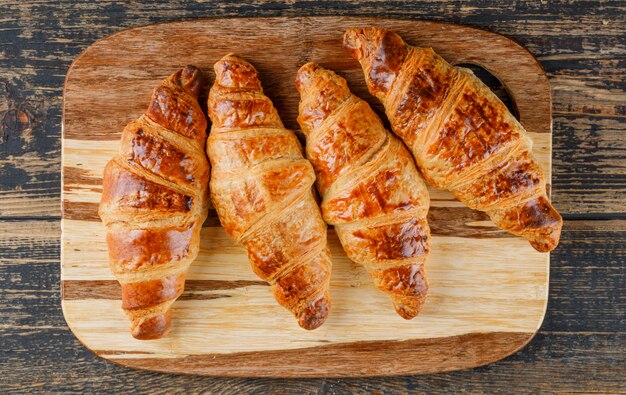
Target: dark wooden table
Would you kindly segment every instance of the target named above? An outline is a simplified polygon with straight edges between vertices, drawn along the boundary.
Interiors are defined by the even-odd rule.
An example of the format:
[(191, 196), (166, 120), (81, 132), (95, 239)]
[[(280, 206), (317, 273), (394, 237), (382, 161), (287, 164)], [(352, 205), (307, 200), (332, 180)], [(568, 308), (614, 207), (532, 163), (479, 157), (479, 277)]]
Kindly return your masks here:
[[(517, 1), (510, 5), (497, 1), (455, 1), (417, 2), (389, 1), (315, 2), (307, 1), (201, 2), (177, 1), (161, 6), (148, 1), (67, 1), (24, 0), (0, 2), (0, 298), (0, 390), (98, 392), (103, 391), (200, 392), (296, 392), (301, 393), (390, 392), (511, 392), (561, 392), (626, 393), (626, 1)], [(98, 39), (125, 28), (184, 18), (201, 17), (303, 15), (336, 15), (340, 14), (397, 17), (454, 22), (488, 29), (514, 38), (536, 55), (549, 76), (552, 87), (554, 119), (553, 201), (566, 220), (560, 247), (552, 254), (549, 308), (543, 326), (529, 346), (505, 360), (478, 369), (434, 375), (386, 378), (285, 380), (188, 377), (134, 371), (105, 362), (92, 355), (72, 335), (64, 322), (59, 301), (61, 104), (64, 78), (74, 56)]]

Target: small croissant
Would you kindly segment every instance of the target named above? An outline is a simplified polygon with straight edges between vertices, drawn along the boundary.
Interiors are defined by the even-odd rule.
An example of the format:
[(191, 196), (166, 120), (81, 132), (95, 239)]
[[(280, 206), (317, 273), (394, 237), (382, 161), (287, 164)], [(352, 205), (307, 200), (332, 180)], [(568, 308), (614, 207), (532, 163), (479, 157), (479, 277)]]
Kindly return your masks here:
[(431, 185), (449, 190), (468, 207), (486, 212), (496, 225), (513, 234), (525, 237), (537, 251), (546, 252), (553, 250), (558, 245), (563, 219), (549, 202), (546, 190), (546, 178), (532, 153), (532, 142), (523, 127), (510, 113), (505, 106), (470, 70), (450, 65), (430, 48), (420, 48), (407, 45), (398, 34), (385, 29), (372, 27), (349, 29), (344, 36), (344, 45), (361, 64), (369, 91), (382, 102), (394, 133), (401, 137), (412, 153), (421, 172)]
[(426, 219), (429, 206), (429, 196), (424, 182), (416, 168), (410, 153), (398, 139), (385, 129), (381, 121), (367, 103), (351, 93), (344, 79), (314, 63), (308, 63), (298, 71), (296, 85), (301, 97), (298, 121), (307, 139), (306, 154), (316, 172), (318, 189), (323, 198), (322, 213), (327, 223), (334, 225), (344, 249), (351, 260), (364, 265), (379, 289), (389, 295), (398, 314), (407, 320), (418, 314), (426, 298), (428, 286), (424, 265), (430, 251), (430, 230)]
[(295, 134), (284, 127), (271, 101), (263, 92), (257, 71), (250, 63), (230, 53), (215, 64), (216, 80), (209, 93), (208, 110), (212, 125), (207, 145), (207, 150), (213, 167), (210, 186), (211, 199), (225, 231), (247, 249), (250, 263), (255, 273), (271, 285), (276, 300), (295, 315), (300, 326), (305, 329), (316, 329), (326, 320), (331, 306), (329, 291), (331, 259), (327, 241), (327, 230), (312, 190), (315, 179), (314, 171), (310, 163), (303, 157), (302, 148)]
[(120, 151), (105, 167), (99, 215), (106, 226), (110, 268), (121, 285), (123, 308), (131, 320), (131, 334), (138, 339), (156, 339), (165, 336), (171, 328), (171, 306), (184, 290), (186, 272), (199, 251), (200, 231), (208, 211), (207, 187), (210, 167), (205, 152), (207, 121), (197, 101), (203, 82), (201, 71), (193, 66), (186, 66), (162, 82), (154, 91), (148, 110), (138, 119), (129, 123), (122, 133)]

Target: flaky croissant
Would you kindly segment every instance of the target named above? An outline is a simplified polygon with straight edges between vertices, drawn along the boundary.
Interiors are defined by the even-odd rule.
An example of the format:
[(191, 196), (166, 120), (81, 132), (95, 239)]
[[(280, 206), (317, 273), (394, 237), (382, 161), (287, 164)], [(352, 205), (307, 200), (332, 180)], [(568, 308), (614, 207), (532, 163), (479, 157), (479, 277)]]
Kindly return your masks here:
[(270, 99), (263, 94), (257, 71), (250, 63), (232, 54), (226, 56), (215, 64), (216, 80), (209, 93), (208, 110), (212, 125), (207, 148), (212, 165), (211, 198), (225, 231), (247, 248), (249, 260), (255, 273), (271, 285), (276, 300), (295, 315), (300, 326), (306, 329), (316, 329), (326, 320), (330, 308), (329, 287), (331, 260), (327, 240), (326, 227), (312, 191), (315, 175), (311, 164), (303, 157), (302, 148), (294, 133), (285, 129)]
[(430, 232), (426, 217), (429, 205), (429, 196), (425, 185), (416, 168), (409, 152), (399, 140), (384, 128), (383, 124), (367, 103), (351, 93), (344, 79), (314, 63), (308, 63), (298, 71), (296, 85), (301, 97), (298, 121), (307, 139), (306, 153), (316, 172), (318, 189), (323, 198), (322, 213), (326, 222), (333, 225), (349, 258), (366, 268), (379, 289), (389, 295), (399, 315), (407, 320), (416, 316), (425, 300), (428, 288), (424, 265), (430, 251)]
[(558, 243), (563, 219), (549, 202), (546, 193), (546, 178), (532, 153), (532, 142), (521, 125), (510, 113), (504, 105), (470, 70), (451, 66), (431, 49), (408, 46), (396, 33), (380, 28), (357, 28), (346, 31), (343, 44), (362, 65), (369, 91), (382, 102), (394, 132), (402, 138), (411, 151), (421, 172), (432, 185), (450, 190), (462, 202), (471, 208), (486, 212), (497, 226), (511, 233), (526, 238), (536, 250), (543, 252), (551, 251)]
[(165, 336), (171, 328), (171, 306), (184, 290), (185, 277), (189, 267), (199, 252), (200, 231), (208, 210), (207, 188), (209, 173), (209, 165), (205, 151), (207, 121), (197, 101), (202, 85), (202, 71), (192, 66), (187, 66), (165, 80), (155, 89), (147, 112), (138, 119), (129, 123), (122, 133), (120, 152), (105, 167), (99, 215), (106, 226), (110, 268), (122, 286), (122, 306), (132, 322), (131, 333), (136, 339), (155, 339)]

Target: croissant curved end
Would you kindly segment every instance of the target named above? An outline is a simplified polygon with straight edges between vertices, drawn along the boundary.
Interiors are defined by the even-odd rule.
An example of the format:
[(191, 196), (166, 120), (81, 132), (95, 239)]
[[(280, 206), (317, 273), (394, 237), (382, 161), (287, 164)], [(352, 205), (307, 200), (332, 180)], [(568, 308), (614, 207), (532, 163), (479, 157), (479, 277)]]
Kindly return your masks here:
[(428, 281), (422, 266), (415, 278), (417, 281), (410, 289), (409, 293), (404, 295), (398, 294), (394, 294), (390, 295), (393, 301), (394, 307), (398, 315), (407, 320), (412, 319), (419, 315), (420, 312), (427, 299), (429, 286), (428, 285)]
[(296, 313), (296, 317), (300, 326), (304, 329), (309, 330), (313, 330), (321, 326), (327, 319), (331, 306), (331, 302), (328, 294), (326, 293), (312, 301), (302, 309)]
[(422, 306), (425, 299), (424, 295), (424, 300), (412, 306), (404, 304), (398, 304), (394, 303), (394, 307), (398, 315), (407, 320), (410, 320), (414, 318), (419, 315)]
[(362, 44), (361, 40), (359, 36), (363, 34), (365, 29), (361, 28), (352, 28), (345, 31), (343, 38), (343, 45), (355, 59), (360, 59), (363, 55), (362, 49)]
[(545, 253), (546, 252), (550, 252), (555, 249), (558, 244), (558, 239), (554, 240), (554, 239), (546, 241), (547, 240), (531, 240), (530, 243), (531, 245), (536, 251)]
[(519, 205), (491, 213), (487, 212), (496, 225), (512, 233), (523, 237), (528, 240), (533, 248), (540, 252), (550, 252), (558, 245), (563, 221), (561, 216), (545, 196), (538, 196)]
[(198, 97), (202, 89), (204, 81), (203, 74), (201, 70), (197, 67), (192, 65), (186, 65), (180, 72), (178, 80), (180, 86), (191, 93), (196, 97)]
[(216, 74), (215, 83), (223, 87), (230, 88), (237, 88), (250, 89), (262, 91), (262, 87), (258, 78), (258, 72), (254, 66), (250, 63), (234, 53), (229, 53), (215, 63), (214, 68)]
[(541, 210), (543, 213), (546, 219), (540, 232), (537, 232), (542, 236), (538, 239), (534, 240), (530, 240), (531, 245), (539, 252), (549, 252), (556, 248), (559, 242), (561, 233), (563, 220), (561, 215), (559, 213), (546, 198), (541, 198), (535, 203), (536, 207), (535, 210)]
[(365, 78), (370, 92), (384, 102), (384, 98), (388, 93), (392, 83), (397, 76), (408, 52), (408, 47), (402, 38), (397, 33), (379, 27), (348, 29), (344, 34), (343, 44), (353, 58), (360, 62), (365, 74)]
[(133, 337), (139, 340), (150, 340), (162, 338), (168, 334), (171, 328), (172, 323), (171, 320), (171, 310), (168, 309), (165, 313), (159, 314), (148, 319), (142, 319), (133, 321), (131, 328), (131, 333)]
[(557, 216), (558, 214), (558, 219), (555, 219), (552, 225), (542, 229), (537, 232), (536, 235), (531, 235), (528, 239), (531, 245), (536, 251), (541, 252), (549, 252), (553, 250), (557, 247), (559, 243), (562, 226), (562, 220), (559, 214), (553, 209)]
[(310, 85), (313, 81), (313, 74), (321, 67), (317, 63), (313, 62), (308, 62), (299, 69), (296, 76), (296, 87), (299, 92), (303, 89)]
[(378, 56), (385, 55), (381, 61), (385, 61), (385, 58), (390, 57), (386, 54), (392, 54), (401, 53), (405, 51), (406, 44), (402, 38), (395, 32), (379, 27), (368, 27), (366, 28), (355, 28), (347, 29), (343, 37), (343, 45), (355, 59), (360, 60), (365, 57), (374, 55)]

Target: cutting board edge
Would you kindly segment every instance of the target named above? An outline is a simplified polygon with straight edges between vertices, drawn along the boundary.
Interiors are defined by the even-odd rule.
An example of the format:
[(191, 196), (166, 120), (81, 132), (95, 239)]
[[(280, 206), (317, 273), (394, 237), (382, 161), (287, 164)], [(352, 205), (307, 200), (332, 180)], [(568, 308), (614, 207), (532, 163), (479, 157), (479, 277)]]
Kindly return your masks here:
[[(335, 343), (331, 345), (284, 350), (276, 350), (222, 354), (204, 354), (167, 358), (116, 358), (91, 348), (72, 326), (71, 321), (67, 319), (64, 299), (61, 303), (64, 318), (71, 332), (84, 347), (97, 357), (120, 366), (145, 371), (162, 373), (213, 377), (256, 378), (336, 378), (387, 377), (407, 375), (442, 373), (475, 368), (495, 363), (516, 353), (528, 345), (537, 334), (545, 318), (545, 309), (535, 332), (474, 332), (456, 336), (422, 339), (374, 341), (365, 341), (346, 343)], [(383, 363), (393, 363), (393, 359), (385, 360), (385, 354), (395, 355), (403, 351), (409, 353), (413, 350), (432, 352), (432, 355), (438, 355), (436, 351), (441, 351), (435, 346), (425, 346), (429, 341), (433, 343), (450, 342), (454, 348), (464, 352), (455, 354), (444, 354), (442, 360), (425, 363), (421, 358), (421, 364), (400, 364), (398, 369), (392, 366), (391, 370), (382, 370), (376, 369)], [(248, 366), (241, 367), (240, 363), (257, 360), (266, 355), (286, 354), (294, 361), (280, 364), (280, 368), (269, 366), (263, 369), (252, 369)], [(315, 360), (336, 358), (349, 353), (349, 361), (340, 366), (314, 366)], [(365, 357), (354, 358), (355, 352), (368, 352), (361, 349), (369, 345), (376, 350)], [(485, 355), (484, 350), (500, 349), (488, 358), (476, 360), (475, 355)], [(380, 363), (368, 363), (357, 366), (354, 361), (372, 360), (372, 358), (383, 359)], [(321, 355), (314, 355), (314, 361), (303, 361), (302, 356), (311, 357), (311, 353), (321, 351)], [(390, 346), (402, 345), (400, 350), (380, 349), (383, 345)], [(424, 356), (408, 354), (404, 359), (411, 360)], [(340, 348), (336, 355), (327, 351), (333, 348)], [(352, 369), (346, 371), (346, 365)], [(484, 352), (477, 353), (478, 348)], [(225, 364), (223, 358), (229, 359)]]
[[(549, 286), (549, 277), (550, 259), (548, 255), (547, 260), (546, 297), (544, 301), (544, 308), (535, 332), (493, 332), (463, 335), (454, 337), (459, 337), (476, 335), (495, 336), (502, 334), (513, 334), (517, 337), (514, 343), (509, 343), (509, 348), (491, 358), (448, 368), (435, 369), (421, 368), (400, 370), (392, 372), (379, 372), (363, 369), (357, 372), (342, 372), (332, 369), (325, 371), (312, 372), (304, 370), (289, 371), (290, 366), (283, 370), (284, 374), (278, 373), (253, 370), (226, 372), (216, 370), (212, 371), (199, 371), (185, 372), (170, 368), (164, 368), (140, 366), (144, 363), (150, 359), (119, 359), (99, 353), (98, 350), (92, 350), (78, 335), (67, 318), (63, 299), (62, 306), (64, 317), (70, 329), (81, 343), (94, 354), (106, 360), (122, 366), (136, 368), (142, 370), (170, 373), (212, 376), (245, 377), (352, 377), (375, 376), (392, 376), (408, 374), (420, 374), (451, 371), (476, 367), (492, 363), (512, 355), (527, 345), (538, 332), (545, 317), (548, 302), (547, 293)], [(73, 69), (83, 56), (102, 42), (132, 30), (137, 30), (150, 26), (183, 23), (192, 21), (215, 20), (257, 19), (260, 18), (190, 18), (180, 21), (157, 23), (132, 28), (124, 29), (99, 39), (80, 53), (74, 60), (68, 69), (64, 84), (62, 114), (62, 152), (64, 152), (65, 126), (66, 86)], [(548, 86), (549, 103), (551, 103), (551, 95), (546, 74), (539, 62), (527, 49), (508, 37), (479, 28), (459, 25), (445, 22), (435, 22), (405, 18), (391, 18), (367, 17), (367, 19), (378, 19), (382, 21), (399, 20), (445, 26), (450, 26), (479, 31), (499, 36), (512, 43), (525, 52), (533, 59), (538, 68), (539, 77), (544, 80)], [(289, 17), (263, 17), (263, 19), (290, 19), (309, 18), (300, 16)], [(550, 106), (549, 119), (550, 135), (552, 132), (552, 115)], [(61, 269), (63, 273), (63, 261), (64, 251), (62, 242), (61, 247)], [(321, 347), (294, 350), (294, 352), (317, 349)], [(202, 357), (213, 358), (214, 354), (206, 354)], [(169, 359), (158, 359), (158, 365)], [(384, 341), (384, 343), (399, 343), (396, 341)], [(549, 146), (550, 152), (552, 148), (551, 140)], [(313, 18), (324, 18), (324, 16), (317, 16)], [(64, 193), (62, 187), (62, 205)], [(170, 362), (180, 358), (171, 358)], [(63, 186), (63, 173), (61, 177)], [(483, 345), (487, 343), (482, 339)], [(326, 18), (334, 18), (332, 15)], [(342, 344), (336, 343), (331, 346)], [(62, 241), (64, 236), (62, 231)]]
[[(126, 28), (120, 30), (98, 39), (83, 50), (72, 60), (64, 80), (63, 89), (62, 114), (62, 139), (66, 138), (64, 134), (66, 94), (66, 90), (69, 77), (78, 62), (89, 52), (94, 50), (101, 44), (119, 35), (127, 34), (132, 31), (158, 26), (182, 24), (191, 22), (214, 21), (218, 20), (223, 21), (273, 19), (279, 20), (316, 19), (336, 19), (355, 20), (359, 19), (378, 20), (382, 23), (386, 21), (400, 21), (426, 24), (434, 26), (447, 27), (472, 31), (491, 36), (496, 36), (514, 46), (519, 56), (523, 54), (536, 70), (537, 75), (546, 88), (545, 92), (547, 101), (550, 105), (545, 109), (549, 119), (549, 133), (552, 134), (552, 95), (548, 78), (543, 67), (537, 58), (525, 47), (513, 39), (502, 34), (478, 27), (463, 25), (450, 22), (431, 21), (422, 19), (381, 17), (362, 15), (344, 16), (323, 15), (319, 16), (269, 16), (247, 17), (229, 17), (225, 18), (213, 17), (195, 17), (172, 21), (161, 22)], [(503, 82), (504, 87), (509, 91), (507, 84), (498, 76), (499, 72), (480, 62), (480, 58), (468, 61), (484, 68)], [(514, 94), (510, 97), (515, 100)]]

